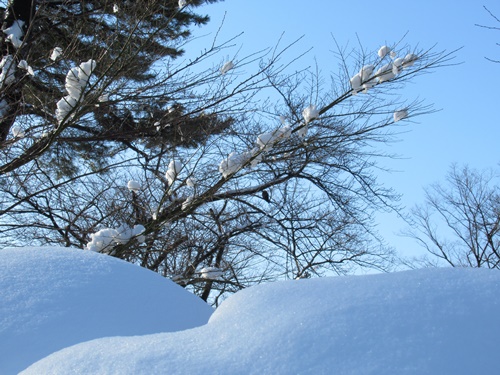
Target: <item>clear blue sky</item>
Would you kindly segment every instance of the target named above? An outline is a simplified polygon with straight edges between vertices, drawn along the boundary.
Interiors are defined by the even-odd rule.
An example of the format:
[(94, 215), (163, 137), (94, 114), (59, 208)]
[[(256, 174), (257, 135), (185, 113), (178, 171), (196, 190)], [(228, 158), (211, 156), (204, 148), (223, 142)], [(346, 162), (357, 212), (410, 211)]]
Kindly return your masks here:
[[(337, 64), (331, 51), (335, 49), (332, 34), (340, 45), (357, 45), (357, 35), (367, 50), (376, 50), (381, 45), (398, 41), (407, 32), (406, 42), (411, 46), (430, 47), (437, 43), (437, 50), (452, 50), (463, 47), (456, 55), (457, 66), (442, 68), (432, 74), (418, 77), (403, 92), (403, 96), (410, 99), (419, 97), (434, 105), (439, 112), (417, 118), (408, 128), (409, 132), (401, 136), (401, 141), (386, 149), (402, 156), (401, 160), (384, 160), (383, 164), (399, 172), (379, 174), (380, 181), (403, 194), (402, 204), (409, 207), (424, 200), (423, 187), (438, 181), (443, 181), (451, 162), (466, 163), (475, 168), (495, 167), (500, 161), (498, 143), (500, 139), (499, 89), (500, 85), (500, 65), (486, 61), (485, 56), (500, 60), (500, 47), (496, 46), (500, 39), (500, 31), (481, 29), (474, 24), (498, 26), (484, 9), (483, 4), (500, 18), (500, 4), (497, 0), (475, 1), (404, 1), (386, 0), (382, 2), (364, 1), (312, 1), (296, 3), (282, 0), (267, 1), (261, 0), (228, 0), (202, 8), (211, 16), (211, 24), (199, 30), (200, 34), (215, 32), (226, 13), (220, 39), (227, 39), (239, 33), (245, 32), (237, 41), (240, 57), (265, 47), (273, 46), (283, 31), (288, 42), (305, 35), (297, 51), (313, 46), (313, 50), (302, 62), (316, 58), (325, 76), (336, 70)], [(390, 244), (404, 253), (417, 251), (419, 247), (411, 240), (392, 235), (403, 229), (405, 224), (393, 215), (380, 215), (379, 230)]]

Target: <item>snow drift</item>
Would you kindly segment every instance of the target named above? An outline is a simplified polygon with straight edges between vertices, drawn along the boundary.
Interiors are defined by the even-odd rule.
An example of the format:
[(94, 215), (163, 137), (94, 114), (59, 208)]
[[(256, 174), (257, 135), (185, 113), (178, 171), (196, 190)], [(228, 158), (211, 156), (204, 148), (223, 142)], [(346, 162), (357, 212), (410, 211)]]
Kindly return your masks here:
[(205, 324), (213, 310), (200, 299), (168, 280), (155, 273), (114, 258), (93, 252), (66, 248), (21, 248), (0, 250), (0, 375), (15, 374), (29, 365), (55, 351), (80, 342), (107, 336), (126, 335), (140, 335), (185, 329)]
[(237, 293), (224, 302), (206, 325), (181, 332), (164, 333), (139, 337), (115, 337), (99, 339), (74, 346), (55, 353), (28, 368), (23, 374), (276, 374), (491, 374), (497, 371), (497, 349), (500, 342), (500, 326), (497, 322), (500, 311), (500, 275), (498, 271), (472, 269), (431, 269), (398, 273), (289, 281), (253, 287)]

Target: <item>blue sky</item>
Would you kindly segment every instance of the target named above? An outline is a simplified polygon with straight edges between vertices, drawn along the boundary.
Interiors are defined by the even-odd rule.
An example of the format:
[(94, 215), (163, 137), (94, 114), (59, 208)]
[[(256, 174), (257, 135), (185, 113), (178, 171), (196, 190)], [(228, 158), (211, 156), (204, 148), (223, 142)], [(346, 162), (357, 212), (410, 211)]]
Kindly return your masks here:
[[(439, 69), (432, 74), (418, 77), (402, 93), (406, 99), (420, 98), (433, 105), (439, 112), (416, 118), (399, 141), (386, 149), (401, 156), (399, 160), (384, 160), (383, 164), (397, 172), (379, 174), (380, 181), (403, 195), (401, 203), (408, 208), (424, 200), (423, 187), (438, 181), (443, 181), (451, 163), (467, 164), (476, 168), (496, 167), (500, 161), (497, 143), (500, 139), (499, 108), (500, 65), (487, 61), (484, 56), (500, 60), (500, 47), (496, 46), (500, 39), (500, 32), (477, 27), (475, 23), (500, 27), (483, 8), (483, 4), (500, 18), (500, 2), (488, 0), (483, 3), (474, 1), (430, 1), (406, 2), (387, 0), (381, 2), (315, 1), (303, 2), (299, 5), (290, 1), (278, 0), (273, 1), (255, 0), (250, 1), (228, 0), (220, 3), (210, 5), (201, 9), (212, 17), (211, 25), (201, 28), (199, 34), (214, 33), (226, 16), (220, 36), (223, 40), (245, 32), (236, 42), (240, 56), (274, 45), (283, 32), (288, 43), (305, 34), (297, 50), (302, 51), (311, 45), (313, 49), (301, 62), (309, 59), (311, 63), (316, 59), (325, 76), (337, 69), (337, 62), (332, 52), (335, 48), (332, 34), (340, 45), (356, 45), (358, 36), (367, 50), (377, 50), (381, 45), (396, 42), (407, 33), (405, 40), (409, 45), (427, 48), (437, 44), (436, 49), (450, 51), (459, 48), (455, 61), (461, 65)], [(379, 215), (379, 230), (389, 243), (404, 254), (416, 253), (420, 249), (412, 240), (393, 235), (406, 225), (394, 215)]]

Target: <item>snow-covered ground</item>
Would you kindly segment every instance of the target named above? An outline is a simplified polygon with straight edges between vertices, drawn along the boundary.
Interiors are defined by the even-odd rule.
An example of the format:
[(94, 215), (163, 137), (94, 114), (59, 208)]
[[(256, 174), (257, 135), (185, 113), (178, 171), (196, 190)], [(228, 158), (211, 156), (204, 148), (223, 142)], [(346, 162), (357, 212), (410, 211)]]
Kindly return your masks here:
[(201, 300), (170, 281), (152, 272), (117, 259), (90, 251), (61, 248), (0, 249), (0, 375), (16, 374), (31, 364), (55, 351), (81, 342), (106, 336), (127, 335), (139, 335), (180, 330), (205, 324), (214, 310)]
[[(2, 324), (0, 337), (2, 373), (10, 374), (5, 368), (18, 369), (22, 354), (25, 365), (63, 346), (87, 339), (82, 333), (92, 328), (95, 337), (118, 335), (77, 344), (54, 353), (28, 367), (22, 374), (367, 374), (492, 374), (498, 372), (497, 353), (500, 342), (500, 275), (499, 271), (470, 269), (432, 269), (385, 274), (287, 281), (248, 288), (227, 299), (213, 314), (207, 324), (201, 325), (210, 313), (209, 309), (183, 290), (147, 271), (95, 253), (75, 250), (33, 250), (1, 250), (0, 320)], [(131, 314), (132, 320), (120, 319), (120, 314)], [(58, 347), (44, 347), (56, 341)]]

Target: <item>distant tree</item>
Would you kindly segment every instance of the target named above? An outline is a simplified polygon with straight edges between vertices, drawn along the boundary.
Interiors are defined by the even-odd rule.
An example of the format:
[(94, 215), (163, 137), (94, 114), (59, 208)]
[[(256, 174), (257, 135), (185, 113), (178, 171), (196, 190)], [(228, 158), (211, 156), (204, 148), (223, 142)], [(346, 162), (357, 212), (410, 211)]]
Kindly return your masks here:
[(368, 52), (338, 48), (339, 69), (330, 87), (314, 70), (289, 67), (302, 56), (301, 52), (286, 60), (295, 43), (268, 48), (251, 55), (220, 59), (220, 53), (230, 51), (235, 41), (219, 42), (216, 36), (196, 57), (184, 58), (182, 51), (189, 47), (190, 28), (208, 21), (193, 12), (206, 1), (181, 1), (151, 0), (130, 2), (62, 0), (12, 1), (7, 10), (2, 29), (3, 57), (0, 76), (0, 192), (0, 240), (3, 245), (58, 244), (102, 252), (138, 264), (170, 278), (215, 304), (228, 293), (262, 281), (349, 272), (358, 267), (390, 268), (392, 252), (381, 244), (373, 228), (373, 211), (395, 208), (396, 193), (376, 183), (377, 159), (385, 154), (377, 150), (377, 144), (389, 142), (407, 119), (432, 111), (420, 102), (395, 99), (395, 93), (414, 77), (448, 63), (450, 55), (396, 44)]
[(454, 267), (469, 267), (500, 268), (500, 187), (495, 183), (498, 179), (498, 175), (492, 171), (478, 171), (467, 167), (459, 168), (454, 164), (449, 173), (447, 179), (447, 185), (435, 184), (426, 190), (426, 204), (414, 208), (412, 212), (412, 229), (406, 233), (419, 242), (429, 253), (441, 260)]

